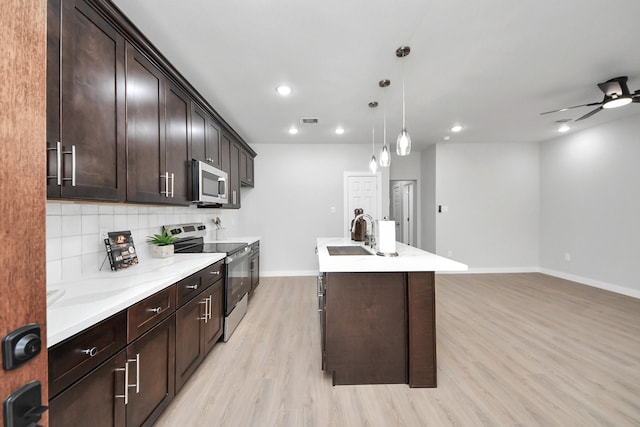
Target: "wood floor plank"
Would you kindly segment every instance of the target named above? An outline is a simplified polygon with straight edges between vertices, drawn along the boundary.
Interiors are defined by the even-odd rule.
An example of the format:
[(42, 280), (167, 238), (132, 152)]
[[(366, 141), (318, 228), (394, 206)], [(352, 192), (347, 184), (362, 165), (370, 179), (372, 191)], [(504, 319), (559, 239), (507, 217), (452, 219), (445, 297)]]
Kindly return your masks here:
[(321, 427), (334, 426), (617, 426), (640, 426), (640, 300), (536, 273), (523, 274), (437, 275), (436, 280), (438, 387), (434, 389), (412, 389), (405, 385), (332, 386), (331, 377), (321, 371), (319, 326), (315, 277), (261, 278), (261, 285), (250, 302), (249, 312), (229, 341), (216, 346), (157, 423), (158, 427), (181, 426)]

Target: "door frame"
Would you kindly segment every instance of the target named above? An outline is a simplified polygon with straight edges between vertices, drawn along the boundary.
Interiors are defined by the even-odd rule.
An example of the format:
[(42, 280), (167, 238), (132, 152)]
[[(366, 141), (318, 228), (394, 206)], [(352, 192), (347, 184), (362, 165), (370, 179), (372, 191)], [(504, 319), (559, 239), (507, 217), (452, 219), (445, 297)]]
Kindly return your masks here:
[(374, 219), (374, 220), (381, 219), (382, 213), (382, 177), (381, 172), (372, 173), (368, 171), (345, 171), (343, 175), (343, 217), (345, 226), (343, 227), (344, 231), (344, 237), (350, 238), (347, 225), (353, 218), (351, 217), (352, 213), (347, 211), (349, 196), (349, 189), (348, 180), (352, 177), (376, 177), (376, 181), (377, 213), (378, 217), (371, 215)]

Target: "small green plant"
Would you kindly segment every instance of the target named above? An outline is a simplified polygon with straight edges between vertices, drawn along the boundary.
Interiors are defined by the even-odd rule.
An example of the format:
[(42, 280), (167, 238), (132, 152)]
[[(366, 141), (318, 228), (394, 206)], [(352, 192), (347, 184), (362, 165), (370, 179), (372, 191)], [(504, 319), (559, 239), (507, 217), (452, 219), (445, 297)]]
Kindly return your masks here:
[(147, 242), (159, 246), (164, 246), (173, 244), (178, 238), (172, 236), (168, 234), (167, 230), (163, 228), (162, 233), (160, 234), (155, 234), (152, 236), (148, 236)]

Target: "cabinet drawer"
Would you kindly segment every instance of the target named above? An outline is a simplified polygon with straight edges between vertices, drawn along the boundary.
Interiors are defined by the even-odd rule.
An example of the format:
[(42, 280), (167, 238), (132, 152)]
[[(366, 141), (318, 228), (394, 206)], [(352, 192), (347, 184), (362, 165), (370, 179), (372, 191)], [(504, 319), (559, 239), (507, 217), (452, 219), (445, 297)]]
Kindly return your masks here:
[(225, 267), (224, 260), (221, 260), (207, 267), (200, 272), (202, 277), (202, 281), (203, 285), (210, 285), (223, 278), (225, 273)]
[(201, 271), (194, 274), (176, 283), (177, 303), (177, 307), (180, 307), (192, 299), (206, 288), (202, 279)]
[(126, 312), (123, 311), (49, 349), (48, 353), (49, 361), (49, 392), (51, 397), (56, 395), (81, 377), (106, 360), (126, 345), (126, 332), (127, 319)]
[(128, 342), (130, 343), (142, 334), (150, 329), (175, 311), (175, 294), (176, 287), (173, 285), (165, 289), (128, 308)]

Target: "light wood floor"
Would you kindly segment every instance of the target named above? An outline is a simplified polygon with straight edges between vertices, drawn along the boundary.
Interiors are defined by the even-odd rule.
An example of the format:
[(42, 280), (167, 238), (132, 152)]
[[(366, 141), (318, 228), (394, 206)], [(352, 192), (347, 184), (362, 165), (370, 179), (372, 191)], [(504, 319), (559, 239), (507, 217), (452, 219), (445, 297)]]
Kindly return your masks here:
[(330, 377), (320, 370), (320, 348), (315, 277), (264, 278), (250, 304), (249, 312), (228, 343), (219, 343), (179, 394), (155, 426), (191, 426), (283, 426), (545, 426), (640, 426), (640, 300), (619, 295), (539, 274), (437, 275), (438, 388), (432, 389), (410, 389), (407, 385), (332, 386)]

